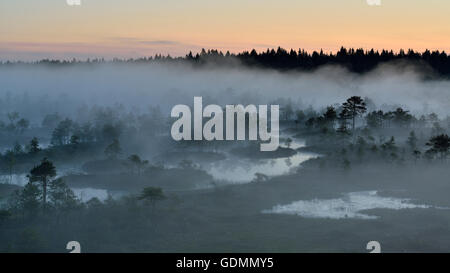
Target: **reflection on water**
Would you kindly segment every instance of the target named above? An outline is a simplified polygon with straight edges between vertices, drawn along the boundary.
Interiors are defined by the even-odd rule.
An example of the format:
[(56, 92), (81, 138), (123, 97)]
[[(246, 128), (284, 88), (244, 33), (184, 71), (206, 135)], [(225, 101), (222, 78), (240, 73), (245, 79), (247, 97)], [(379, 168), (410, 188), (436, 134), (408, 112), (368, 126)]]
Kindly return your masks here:
[[(276, 176), (286, 174), (294, 167), (298, 167), (302, 163), (310, 159), (317, 157), (319, 155), (312, 153), (297, 152), (299, 153), (287, 158), (265, 159), (257, 160), (245, 159), (232, 156), (225, 160), (214, 162), (207, 166), (204, 166), (205, 170), (216, 179), (230, 182), (239, 183), (250, 182), (255, 178), (255, 174), (258, 173), (264, 174), (268, 176)], [(292, 140), (289, 147), (294, 150), (305, 146), (304, 142), (296, 140), (295, 138), (291, 138)], [(286, 147), (282, 142), (279, 146)]]
[(206, 169), (215, 179), (238, 183), (241, 182), (248, 182), (254, 179), (256, 173), (261, 173), (270, 176), (282, 175), (288, 173), (291, 168), (296, 167), (307, 160), (317, 157), (317, 155), (310, 153), (298, 153), (288, 158), (267, 159), (261, 160), (252, 160), (237, 158), (232, 158), (213, 163), (210, 167)]
[(373, 209), (391, 209), (395, 210), (421, 208), (423, 209), (431, 208), (433, 206), (412, 204), (409, 199), (404, 199), (388, 197), (382, 197), (377, 194), (377, 191), (364, 191), (362, 192), (353, 192), (345, 194), (342, 198), (323, 200), (319, 199), (315, 199), (308, 201), (297, 201), (287, 205), (278, 205), (271, 209), (263, 211), (263, 213), (271, 213), (297, 215), (309, 218), (319, 218), (342, 219), (348, 218), (361, 219), (377, 219), (378, 217), (361, 212), (363, 211)]
[[(302, 163), (312, 158), (316, 158), (318, 154), (298, 152), (292, 156), (284, 158), (266, 159), (259, 159), (261, 160), (242, 158), (228, 154), (227, 159), (213, 162), (202, 167), (217, 180), (235, 183), (244, 183), (252, 181), (257, 173), (263, 174), (269, 176), (276, 176), (286, 174), (293, 168), (297, 167)], [(100, 200), (105, 200), (111, 192), (104, 189), (85, 188), (81, 189), (72, 188), (75, 194), (83, 201), (87, 201), (96, 196)], [(12, 175), (0, 175), (0, 183), (11, 184), (23, 186), (28, 182), (27, 174), (14, 174)], [(84, 173), (80, 168), (66, 166), (58, 171), (58, 175), (62, 176), (75, 173)], [(288, 147), (295, 150), (305, 146), (305, 143), (292, 137)], [(121, 194), (121, 193), (112, 194), (113, 198)], [(279, 146), (286, 147), (284, 141)]]

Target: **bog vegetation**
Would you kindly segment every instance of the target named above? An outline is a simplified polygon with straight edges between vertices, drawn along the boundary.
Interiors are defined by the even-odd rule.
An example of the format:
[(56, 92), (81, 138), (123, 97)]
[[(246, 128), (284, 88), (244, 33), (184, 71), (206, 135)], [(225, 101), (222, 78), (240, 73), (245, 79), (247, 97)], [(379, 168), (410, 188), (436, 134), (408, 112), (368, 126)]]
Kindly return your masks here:
[[(17, 139), (16, 143), (2, 153), (0, 159), (3, 182), (0, 186), (2, 202), (0, 213), (0, 251), (16, 252), (64, 251), (64, 242), (72, 240), (80, 241), (86, 251), (174, 251), (223, 250), (214, 234), (235, 230), (229, 236), (225, 249), (239, 249), (239, 240), (252, 240), (249, 224), (243, 224), (238, 231), (227, 225), (233, 225), (233, 217), (239, 217), (237, 225), (249, 217), (257, 223), (265, 216), (254, 216), (255, 211), (271, 205), (275, 200), (280, 201), (274, 191), (291, 192), (287, 196), (298, 191), (299, 179), (323, 180), (325, 175), (333, 175), (337, 180), (360, 181), (371, 178), (350, 178), (365, 169), (388, 173), (407, 173), (415, 169), (420, 170), (435, 168), (448, 169), (450, 118), (430, 113), (417, 116), (400, 107), (387, 111), (378, 110), (370, 99), (353, 96), (345, 101), (316, 110), (311, 107), (303, 110), (287, 99), (280, 109), (282, 147), (267, 155), (250, 142), (173, 141), (169, 136), (171, 119), (164, 116), (158, 108), (152, 108), (146, 113), (137, 114), (123, 109), (96, 106), (89, 109), (89, 120), (76, 120), (54, 113), (44, 116), (40, 125), (34, 126), (17, 112), (8, 113), (0, 125), (1, 139)], [(283, 158), (297, 153), (314, 152), (321, 155), (292, 168), (291, 173), (278, 177), (273, 177), (257, 172), (254, 179), (243, 185), (231, 185), (216, 179), (203, 168), (203, 163), (225, 160), (230, 150), (237, 151), (239, 155), (253, 160)], [(74, 193), (74, 188), (99, 188), (121, 193), (101, 200), (97, 196), (85, 201)], [(277, 220), (267, 230), (258, 232), (270, 237), (261, 242), (261, 250), (277, 241), (278, 235), (270, 232)], [(306, 147), (291, 149), (293, 138), (306, 140)], [(27, 174), (23, 185), (13, 185), (15, 174)], [(147, 148), (143, 139), (157, 144)], [(254, 242), (246, 244), (241, 250), (251, 249)], [(79, 167), (79, 171), (66, 171), (74, 166)], [(296, 249), (290, 244), (283, 249)], [(50, 141), (43, 146), (42, 140)], [(263, 194), (270, 189), (271, 194)]]

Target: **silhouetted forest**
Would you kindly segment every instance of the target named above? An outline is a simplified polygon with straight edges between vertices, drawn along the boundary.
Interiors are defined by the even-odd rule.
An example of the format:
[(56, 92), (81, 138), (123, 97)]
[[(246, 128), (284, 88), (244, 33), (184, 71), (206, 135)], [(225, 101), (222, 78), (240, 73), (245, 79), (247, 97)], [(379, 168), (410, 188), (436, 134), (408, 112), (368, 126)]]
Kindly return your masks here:
[[(225, 66), (235, 64), (237, 59), (240, 63), (251, 67), (268, 68), (280, 70), (295, 70), (306, 71), (313, 70), (325, 65), (340, 65), (346, 67), (349, 71), (357, 73), (364, 73), (370, 71), (380, 64), (390, 62), (407, 62), (430, 67), (441, 76), (450, 76), (450, 56), (444, 51), (433, 51), (427, 50), (423, 52), (419, 52), (412, 49), (395, 52), (392, 50), (365, 50), (361, 48), (357, 49), (352, 48), (348, 49), (343, 47), (336, 53), (326, 53), (322, 50), (318, 51), (309, 52), (303, 49), (295, 50), (287, 50), (279, 47), (276, 49), (267, 49), (266, 51), (258, 53), (255, 49), (235, 54), (228, 51), (225, 53), (218, 50), (208, 50), (202, 49), (200, 53), (195, 54), (191, 52), (184, 57), (173, 57), (169, 55), (165, 56), (159, 54), (149, 57), (134, 59), (120, 59), (116, 58), (111, 61), (114, 63), (124, 63), (167, 62), (188, 62), (197, 65), (202, 65), (212, 63)], [(70, 61), (64, 60), (54, 60), (46, 59), (36, 62), (39, 64), (57, 64), (90, 63), (97, 63), (110, 62), (103, 59), (89, 59), (85, 61), (79, 61), (75, 59)], [(18, 64), (23, 62), (12, 62), (8, 61), (0, 64), (4, 65)]]

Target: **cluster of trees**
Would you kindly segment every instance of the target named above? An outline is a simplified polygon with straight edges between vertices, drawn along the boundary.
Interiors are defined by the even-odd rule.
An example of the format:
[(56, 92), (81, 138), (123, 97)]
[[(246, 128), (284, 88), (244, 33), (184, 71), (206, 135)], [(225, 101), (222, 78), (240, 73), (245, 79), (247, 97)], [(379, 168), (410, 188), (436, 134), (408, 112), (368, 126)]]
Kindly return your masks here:
[[(306, 163), (306, 166), (317, 166), (322, 168), (326, 166), (335, 168), (336, 167), (346, 170), (350, 169), (352, 165), (365, 166), (369, 166), (372, 164), (384, 164), (391, 165), (395, 163), (394, 166), (403, 165), (408, 162), (412, 162), (416, 164), (420, 161), (423, 163), (434, 163), (436, 159), (445, 164), (450, 154), (450, 137), (446, 134), (439, 135), (430, 137), (428, 141), (423, 144), (412, 130), (404, 143), (400, 142), (393, 136), (386, 138), (382, 135), (378, 141), (370, 135), (358, 135), (353, 142), (335, 142), (322, 152), (327, 156), (318, 158)], [(321, 144), (327, 145), (328, 139), (320, 138)]]
[(82, 125), (80, 125), (72, 120), (67, 118), (58, 123), (55, 129), (53, 130), (51, 140), (51, 144), (55, 146), (67, 145), (70, 144), (75, 145), (83, 142), (104, 141), (109, 141), (115, 139), (119, 137), (122, 131), (120, 124), (105, 124), (100, 128), (94, 126), (88, 122)]
[(103, 142), (110, 143), (114, 140), (119, 138), (124, 132), (130, 134), (136, 135), (141, 134), (147, 136), (152, 136), (163, 131), (167, 125), (167, 118), (164, 118), (158, 107), (150, 107), (148, 112), (140, 115), (136, 115), (131, 112), (127, 113), (122, 106), (118, 105), (117, 107), (101, 107), (95, 106), (90, 109), (80, 109), (81, 115), (78, 122), (68, 118), (62, 120), (58, 114), (52, 114), (45, 116), (41, 126), (53, 129), (51, 143), (56, 146), (60, 145), (75, 144), (87, 142)]
[(150, 161), (141, 159), (138, 155), (134, 154), (130, 156), (129, 155), (128, 159), (133, 169), (133, 171), (136, 171), (138, 175), (140, 175), (142, 171), (149, 163), (149, 162)]
[(13, 195), (9, 200), (9, 211), (19, 213), (23, 215), (26, 214), (34, 215), (41, 210), (53, 210), (51, 209), (63, 210), (74, 209), (80, 206), (80, 202), (76, 197), (72, 190), (67, 186), (61, 178), (56, 178), (56, 169), (52, 162), (45, 158), (41, 160), (40, 164), (32, 168), (27, 176), (29, 181), (21, 190), (16, 190)]
[[(96, 198), (89, 200), (84, 204), (65, 183), (63, 179), (56, 177), (56, 169), (52, 161), (44, 157), (40, 163), (32, 168), (27, 176), (29, 181), (22, 189), (16, 190), (8, 200), (7, 209), (0, 209), (0, 220), (4, 220), (12, 216), (16, 215), (24, 217), (27, 216), (35, 216), (42, 212), (46, 213), (51, 212), (68, 212), (72, 210), (80, 209), (84, 206), (90, 207), (94, 204), (101, 205), (101, 201)], [(139, 195), (133, 195), (127, 196), (127, 201), (131, 198), (141, 202), (145, 205), (150, 205), (154, 207), (156, 202), (166, 198), (161, 188), (155, 187), (145, 187)], [(140, 169), (148, 162), (141, 160), (137, 155), (133, 155), (128, 159)]]
[[(11, 180), (13, 173), (26, 164), (30, 164), (40, 157), (50, 157), (60, 160), (90, 157), (103, 151), (107, 158), (115, 160), (122, 154), (122, 149), (119, 139), (127, 139), (127, 145), (133, 145), (151, 137), (165, 130), (168, 125), (168, 118), (164, 118), (158, 107), (150, 107), (148, 112), (138, 115), (125, 111), (124, 107), (104, 107), (94, 106), (89, 109), (80, 109), (77, 119), (63, 118), (57, 113), (48, 114), (43, 118), (41, 127), (34, 127), (29, 129), (28, 135), (45, 132), (51, 132), (51, 145), (44, 149), (37, 137), (33, 137), (24, 145), (16, 141), (12, 148), (8, 149), (0, 155), (0, 170), (9, 173)], [(131, 163), (139, 174), (146, 161), (139, 162), (137, 157), (133, 157)], [(18, 113), (10, 114), (11, 120), (15, 120), (19, 117)], [(21, 139), (27, 139), (24, 135)]]
[[(328, 106), (325, 112), (321, 115), (313, 115), (304, 123), (307, 128), (311, 128), (315, 127), (324, 129), (334, 129), (337, 121), (339, 124), (337, 131), (342, 133), (347, 132), (350, 128), (355, 132), (356, 124), (356, 119), (367, 111), (366, 102), (361, 97), (357, 96), (353, 96), (348, 99), (337, 109), (333, 106)], [(300, 109), (297, 113), (296, 123), (299, 124), (304, 120), (306, 116)]]
[(446, 134), (442, 134), (432, 137), (426, 144), (426, 145), (431, 147), (426, 151), (427, 154), (435, 156), (438, 155), (440, 159), (445, 160), (446, 160), (449, 154), (450, 148), (450, 137)]
[(11, 112), (6, 114), (7, 120), (6, 122), (0, 120), (0, 132), (6, 132), (16, 134), (21, 134), (28, 129), (31, 134), (33, 130), (40, 132), (44, 129), (51, 132), (51, 144), (55, 146), (100, 141), (110, 142), (114, 139), (118, 138), (124, 131), (134, 133), (140, 133), (147, 136), (151, 136), (164, 131), (168, 123), (168, 118), (163, 115), (158, 107), (149, 107), (148, 112), (137, 115), (131, 112), (126, 112), (125, 108), (121, 105), (116, 105), (113, 107), (106, 107), (94, 106), (90, 108), (84, 107), (79, 108), (76, 119), (64, 118), (57, 113), (48, 114), (44, 116), (41, 123), (41, 127), (35, 126), (31, 129), (29, 120), (20, 116), (19, 112)]
[(414, 116), (407, 111), (400, 107), (393, 111), (384, 112), (380, 110), (371, 112), (366, 116), (366, 120), (367, 124), (370, 128), (390, 128), (393, 126), (400, 128), (410, 128), (415, 126), (423, 128), (429, 127), (433, 128), (434, 134), (438, 134), (438, 133), (443, 131), (438, 116), (434, 113), (427, 115), (422, 115), (418, 118)]
[[(0, 171), (9, 172), (11, 180), (13, 173), (26, 164), (32, 164), (37, 158), (50, 157), (59, 160), (63, 160), (88, 157), (103, 152), (110, 159), (117, 159), (123, 151), (118, 139), (127, 139), (127, 145), (134, 145), (166, 130), (169, 125), (168, 118), (164, 118), (158, 107), (149, 107), (148, 112), (137, 115), (131, 112), (127, 112), (123, 106), (118, 105), (114, 107), (104, 107), (96, 106), (80, 108), (75, 119), (61, 117), (58, 113), (52, 113), (44, 116), (40, 127), (36, 126), (28, 129), (27, 133), (20, 136), (16, 135), (17, 141), (0, 155)], [(8, 128), (27, 128), (24, 126), (20, 127), (21, 119), (19, 113), (13, 112), (8, 114), (9, 120)], [(50, 132), (50, 145), (45, 148), (40, 142), (49, 138), (42, 133), (48, 134)], [(17, 134), (18, 130), (14, 129), (11, 133)], [(40, 137), (30, 137), (36, 134)], [(11, 138), (10, 134), (5, 136)]]
[[(301, 49), (297, 51), (293, 50), (289, 51), (279, 47), (277, 50), (272, 49), (268, 49), (264, 52), (258, 53), (254, 50), (237, 54), (237, 58), (247, 64), (280, 69), (296, 69), (309, 70), (317, 68), (323, 65), (341, 65), (347, 67), (350, 71), (358, 73), (363, 73), (371, 70), (381, 63), (402, 60), (423, 63), (427, 63), (439, 73), (443, 75), (450, 75), (450, 58), (445, 51), (432, 51), (427, 50), (421, 53), (411, 49), (406, 52), (403, 49), (396, 53), (386, 50), (379, 51), (373, 49), (369, 50), (349, 48), (349, 49), (343, 47), (335, 54), (314, 51), (311, 53)], [(210, 55), (215, 55), (211, 51)]]
[[(371, 160), (379, 162), (404, 162), (408, 157), (416, 162), (420, 159), (430, 160), (437, 159), (446, 161), (450, 153), (450, 137), (446, 134), (447, 130), (442, 126), (442, 122), (436, 114), (423, 115), (417, 118), (406, 110), (399, 107), (393, 111), (385, 111), (378, 110), (367, 113), (367, 100), (357, 96), (353, 96), (337, 107), (329, 105), (321, 114), (311, 111), (307, 114), (297, 109), (296, 121), (297, 126), (304, 125), (303, 133), (309, 140), (309, 144), (313, 146), (317, 144), (319, 149), (331, 157), (316, 160), (322, 164), (327, 161), (331, 164), (335, 162), (342, 162), (342, 166), (347, 169), (352, 161), (366, 164)], [(416, 134), (414, 130), (410, 131), (409, 135), (403, 145), (398, 143), (393, 135), (403, 137), (405, 129), (419, 128), (421, 133), (420, 139)], [(379, 134), (379, 139), (373, 138), (373, 133)], [(394, 134), (386, 139), (385, 134)]]
[[(349, 129), (355, 130), (356, 126), (356, 122), (359, 117), (364, 117), (358, 121), (366, 125), (368, 129), (378, 129), (399, 128), (404, 129), (417, 127), (418, 128), (432, 128), (432, 135), (437, 135), (446, 131), (441, 125), (442, 123), (438, 116), (434, 113), (427, 115), (422, 115), (418, 118), (411, 114), (410, 112), (399, 107), (393, 111), (385, 111), (379, 110), (367, 112), (367, 105), (366, 100), (358, 96), (353, 96), (343, 103), (338, 107), (332, 106), (328, 106), (322, 115), (310, 110), (308, 115), (302, 110), (297, 110), (294, 120), (297, 125), (304, 125), (308, 128), (324, 128), (333, 129), (338, 125), (337, 132), (349, 132)], [(293, 112), (292, 106), (288, 106), (289, 112)], [(450, 126), (449, 117), (445, 120)], [(284, 106), (279, 112), (286, 111)], [(289, 117), (293, 117), (290, 113)]]
[(41, 150), (40, 146), (39, 141), (36, 137), (33, 137), (30, 141), (29, 143), (24, 146), (20, 144), (17, 142), (15, 143), (13, 148), (8, 150), (5, 152), (5, 156), (18, 155), (28, 154), (33, 155), (37, 154)]
[[(250, 51), (245, 51), (237, 54), (215, 50), (208, 50), (202, 49), (200, 53), (193, 54), (191, 51), (184, 57), (178, 57), (174, 58), (169, 55), (165, 56), (158, 54), (153, 57), (126, 60), (114, 59), (113, 63), (145, 63), (154, 61), (163, 62), (187, 62), (195, 64), (215, 63), (220, 65), (235, 64), (235, 59), (246, 65), (285, 70), (289, 69), (306, 70), (310, 70), (315, 69), (323, 65), (341, 65), (348, 68), (351, 72), (362, 73), (372, 70), (381, 63), (392, 61), (406, 61), (427, 64), (440, 74), (446, 76), (450, 76), (450, 56), (444, 51), (434, 51), (426, 50), (423, 52), (418, 52), (411, 49), (407, 50), (400, 50), (397, 54), (391, 50), (385, 50), (379, 51), (373, 49), (369, 50), (349, 48), (349, 49), (343, 47), (335, 53), (324, 53), (323, 50), (318, 51), (308, 52), (303, 49), (295, 50), (287, 50), (280, 47), (276, 49), (269, 49), (259, 53), (254, 49)], [(106, 62), (104, 59), (87, 60), (87, 62), (81, 62), (74, 59), (71, 61), (50, 60), (46, 59), (36, 63), (48, 65), (91, 64)], [(11, 65), (11, 62), (7, 62), (2, 65)]]
[(24, 132), (24, 130), (28, 129), (30, 124), (29, 120), (22, 118), (18, 112), (11, 112), (6, 114), (8, 122), (6, 123), (0, 120), (0, 131), (2, 130), (6, 130), (7, 132), (22, 133)]

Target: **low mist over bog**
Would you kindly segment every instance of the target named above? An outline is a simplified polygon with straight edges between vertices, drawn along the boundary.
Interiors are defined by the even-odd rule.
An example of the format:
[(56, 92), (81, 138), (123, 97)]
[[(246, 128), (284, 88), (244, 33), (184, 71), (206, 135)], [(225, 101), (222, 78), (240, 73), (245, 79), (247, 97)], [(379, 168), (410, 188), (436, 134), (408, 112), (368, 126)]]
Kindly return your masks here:
[[(450, 216), (448, 158), (450, 154), (449, 79), (425, 65), (405, 62), (384, 63), (368, 71), (357, 73), (338, 65), (324, 65), (312, 70), (274, 69), (245, 65), (233, 58), (224, 65), (214, 62), (197, 65), (179, 61), (123, 62), (45, 63), (35, 64), (7, 63), (0, 66), (0, 228), (0, 251), (21, 252), (64, 252), (60, 245), (76, 240), (85, 252), (207, 252), (215, 251), (254, 252), (312, 252), (363, 252), (368, 241), (377, 240), (388, 251), (448, 251)], [(194, 137), (172, 138), (171, 127), (177, 119), (170, 116), (175, 104), (195, 111), (194, 98), (219, 110), (226, 105), (277, 105), (279, 120), (273, 128), (276, 136), (274, 150), (262, 151), (262, 139), (213, 141)], [(427, 240), (413, 243), (418, 233)], [(243, 129), (239, 131), (248, 136), (252, 130)], [(253, 120), (245, 114), (243, 120)], [(266, 115), (257, 113), (259, 120)]]
[(168, 117), (171, 107), (177, 104), (192, 104), (193, 96), (202, 96), (207, 103), (228, 104), (264, 104), (289, 99), (292, 103), (305, 108), (311, 106), (318, 110), (340, 102), (353, 95), (368, 97), (378, 106), (391, 111), (400, 105), (414, 113), (426, 114), (434, 112), (440, 115), (448, 115), (450, 82), (436, 77), (427, 69), (421, 69), (417, 66), (385, 64), (366, 74), (354, 74), (338, 66), (327, 66), (311, 72), (279, 72), (274, 70), (250, 68), (238, 65), (223, 68), (212, 65), (199, 68), (184, 64), (150, 63), (152, 64), (77, 64), (64, 66), (26, 65), (5, 66), (0, 68), (0, 78), (2, 85), (0, 92), (1, 115), (11, 111), (18, 111), (25, 117), (37, 122), (42, 114), (57, 112), (63, 115), (75, 116), (80, 107), (97, 105), (104, 106), (122, 105), (128, 109), (143, 111), (150, 105), (159, 106)]

